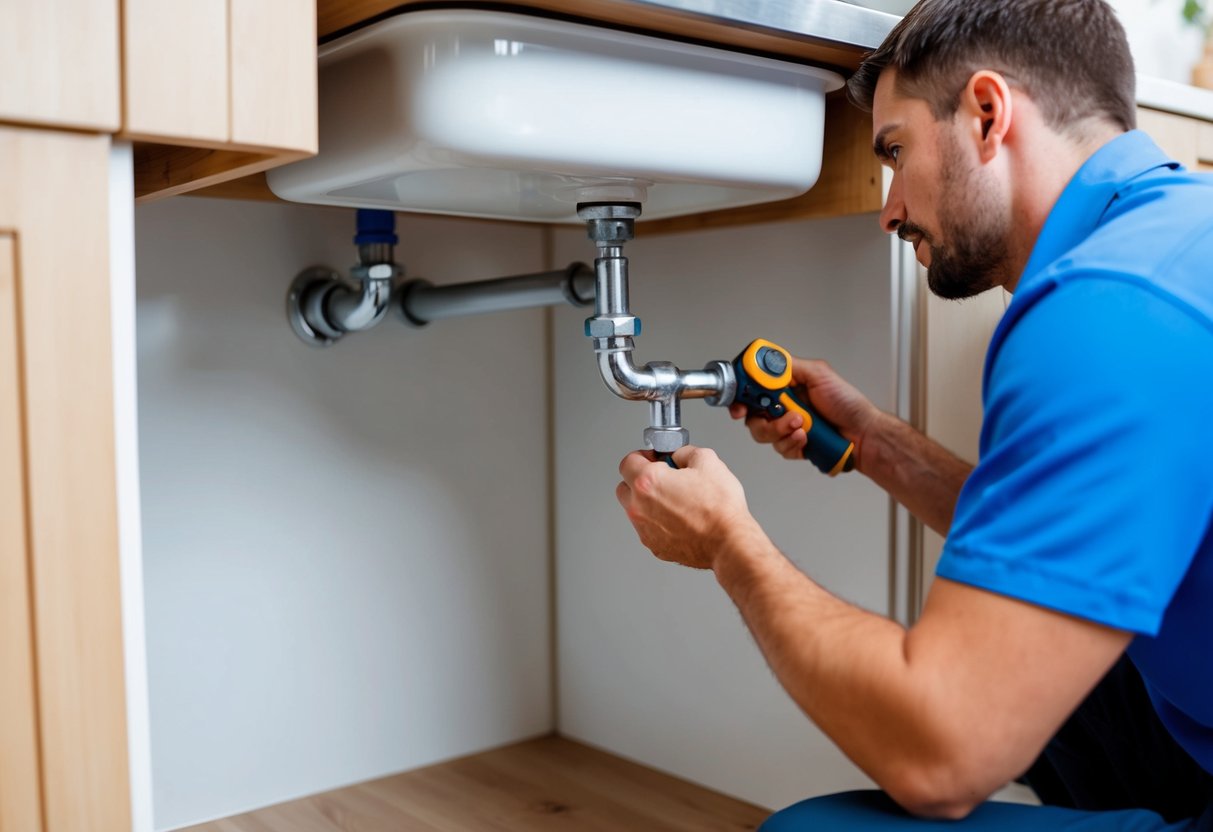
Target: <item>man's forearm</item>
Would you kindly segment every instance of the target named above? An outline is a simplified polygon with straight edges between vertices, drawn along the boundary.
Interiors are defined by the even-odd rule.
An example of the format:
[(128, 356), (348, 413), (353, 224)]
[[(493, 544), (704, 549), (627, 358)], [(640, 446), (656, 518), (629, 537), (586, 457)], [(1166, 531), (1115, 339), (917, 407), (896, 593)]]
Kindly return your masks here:
[[(729, 544), (730, 551), (717, 561), (716, 577), (740, 611), (765, 658), (793, 700), (846, 755), (896, 799), (912, 803), (917, 786), (906, 782), (907, 770), (927, 778), (951, 761), (944, 747), (934, 706), (915, 687), (905, 649), (906, 630), (898, 624), (844, 602), (811, 581), (758, 530)], [(950, 814), (930, 807), (919, 807), (927, 814)]]
[(785, 557), (758, 528), (737, 535), (715, 567), (716, 578), (737, 606), (775, 675), (799, 706), (851, 759), (899, 802), (926, 815), (952, 816), (953, 806), (918, 802), (927, 781), (950, 778), (952, 760), (941, 725), (938, 703), (923, 695), (919, 682), (915, 681), (906, 650), (907, 631), (897, 623), (844, 602), (818, 586)]
[(863, 436), (858, 469), (887, 491), (926, 525), (940, 534), (947, 535), (961, 488), (973, 467), (907, 423), (887, 413), (882, 413)]

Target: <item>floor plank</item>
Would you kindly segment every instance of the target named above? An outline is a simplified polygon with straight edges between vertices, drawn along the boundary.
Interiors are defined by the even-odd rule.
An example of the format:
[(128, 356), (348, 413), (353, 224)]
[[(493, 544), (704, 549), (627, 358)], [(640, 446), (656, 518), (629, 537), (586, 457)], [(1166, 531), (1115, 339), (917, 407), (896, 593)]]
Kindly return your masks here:
[(769, 811), (564, 738), (550, 736), (183, 829), (178, 832), (456, 832), (547, 832), (551, 830), (597, 832), (732, 832), (756, 829)]

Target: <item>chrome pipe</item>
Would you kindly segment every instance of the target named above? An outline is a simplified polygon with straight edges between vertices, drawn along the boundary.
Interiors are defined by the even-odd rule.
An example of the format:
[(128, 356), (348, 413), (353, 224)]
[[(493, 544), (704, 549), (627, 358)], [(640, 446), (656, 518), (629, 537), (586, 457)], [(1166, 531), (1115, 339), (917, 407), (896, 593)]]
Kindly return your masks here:
[(609, 247), (601, 250), (601, 254), (595, 261), (596, 289), (596, 312), (598, 316), (629, 315), (629, 298), (627, 268), (627, 260), (622, 253), (622, 247)]
[(650, 429), (663, 430), (681, 430), (680, 419), (680, 399), (675, 396), (664, 399), (650, 402)]
[(423, 325), (435, 320), (500, 311), (570, 303), (575, 306), (584, 306), (592, 303), (596, 294), (595, 273), (585, 263), (576, 262), (561, 270), (443, 286), (435, 286), (424, 280), (412, 280), (403, 287), (400, 298), (400, 310), (408, 321), (417, 325)]
[(352, 271), (352, 277), (360, 283), (359, 287), (353, 290), (342, 285), (335, 286), (324, 295), (323, 310), (324, 323), (339, 333), (368, 330), (384, 318), (390, 307), (392, 292), (392, 280), (396, 269), (390, 262), (356, 267)]
[(681, 398), (710, 398), (722, 394), (728, 382), (723, 370), (718, 366), (722, 361), (703, 370), (685, 371), (680, 371), (679, 384), (681, 392)]
[(596, 314), (585, 322), (585, 334), (592, 338), (600, 374), (607, 388), (622, 399), (650, 401), (650, 426), (643, 432), (646, 445), (661, 453), (670, 453), (687, 444), (690, 435), (680, 424), (681, 398), (704, 398), (711, 406), (731, 403), (736, 387), (735, 375), (729, 362), (712, 362), (704, 370), (682, 371), (670, 362), (651, 362), (640, 368), (633, 360), (634, 338), (641, 330), (640, 320), (630, 313), (628, 286), (628, 260), (623, 254), (623, 243), (633, 237), (633, 222), (640, 212), (639, 205), (607, 205), (592, 203), (579, 206), (579, 215), (587, 221), (588, 236), (596, 243), (599, 256), (595, 259)]
[(662, 395), (655, 376), (648, 368), (640, 368), (634, 362), (632, 356), (633, 345), (631, 337), (601, 340), (626, 342), (626, 346), (596, 351), (600, 373), (608, 389), (619, 397), (629, 400), (655, 400)]

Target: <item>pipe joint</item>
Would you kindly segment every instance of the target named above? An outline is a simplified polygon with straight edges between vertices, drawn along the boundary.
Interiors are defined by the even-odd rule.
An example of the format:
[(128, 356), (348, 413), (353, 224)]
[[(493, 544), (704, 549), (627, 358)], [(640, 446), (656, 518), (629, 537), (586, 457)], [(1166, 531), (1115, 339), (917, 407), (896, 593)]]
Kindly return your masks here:
[(634, 337), (641, 333), (642, 324), (639, 318), (629, 315), (609, 315), (587, 318), (585, 322), (585, 335), (600, 340), (624, 337)]
[(734, 399), (737, 379), (730, 363), (722, 361), (711, 362), (703, 370), (683, 371), (670, 362), (651, 362), (640, 368), (633, 362), (634, 337), (641, 333), (640, 321), (629, 310), (628, 261), (623, 252), (623, 244), (633, 237), (635, 219), (641, 213), (638, 203), (581, 203), (577, 213), (587, 224), (587, 236), (596, 243), (599, 255), (595, 261), (596, 295), (596, 314), (585, 321), (585, 334), (592, 338), (602, 379), (609, 390), (623, 399), (650, 402), (650, 424), (644, 433), (645, 444), (661, 453), (670, 453), (689, 442), (689, 433), (679, 424), (682, 398), (702, 398), (714, 405), (726, 405)]
[[(597, 293), (597, 274), (588, 265), (577, 261), (560, 270), (442, 286), (436, 286), (420, 278), (401, 284), (404, 268), (394, 263), (395, 217), (390, 211), (360, 209), (357, 213), (357, 233), (353, 240), (358, 252), (358, 263), (351, 271), (349, 279), (326, 267), (312, 267), (300, 273), (291, 285), (287, 299), (288, 320), (296, 334), (308, 344), (320, 347), (331, 345), (348, 333), (374, 328), (394, 306), (403, 322), (422, 327), (433, 320), (506, 310), (547, 306), (567, 302), (578, 307), (591, 304)], [(594, 332), (612, 336), (639, 332), (639, 321), (622, 316), (614, 325), (596, 327)]]

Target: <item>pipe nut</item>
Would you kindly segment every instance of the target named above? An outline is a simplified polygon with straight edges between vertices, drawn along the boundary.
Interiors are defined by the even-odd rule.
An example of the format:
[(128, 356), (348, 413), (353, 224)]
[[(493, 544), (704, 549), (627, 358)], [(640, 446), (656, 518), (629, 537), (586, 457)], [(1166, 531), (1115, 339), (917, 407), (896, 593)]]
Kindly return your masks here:
[(735, 370), (730, 362), (717, 360), (708, 363), (705, 367), (706, 371), (714, 373), (720, 378), (721, 382), (718, 393), (704, 399), (705, 403), (712, 407), (729, 406), (735, 401), (737, 390), (737, 380)]
[(370, 280), (389, 280), (394, 278), (397, 273), (397, 268), (395, 264), (391, 263), (378, 263), (370, 265), (361, 264), (351, 268), (351, 276), (355, 281)]
[(689, 430), (679, 427), (647, 427), (644, 432), (644, 440), (646, 444), (658, 453), (671, 453), (689, 443)]
[(601, 245), (612, 245), (617, 246), (633, 239), (635, 234), (633, 220), (629, 219), (592, 219), (587, 221), (587, 238)]
[(628, 219), (633, 220), (639, 217), (642, 211), (641, 203), (635, 202), (623, 201), (619, 202), (582, 202), (577, 204), (577, 215), (584, 221), (608, 219)]
[(641, 332), (641, 322), (639, 318), (630, 315), (626, 316), (596, 316), (585, 319), (585, 333), (586, 337), (601, 338), (632, 336), (638, 336)]

